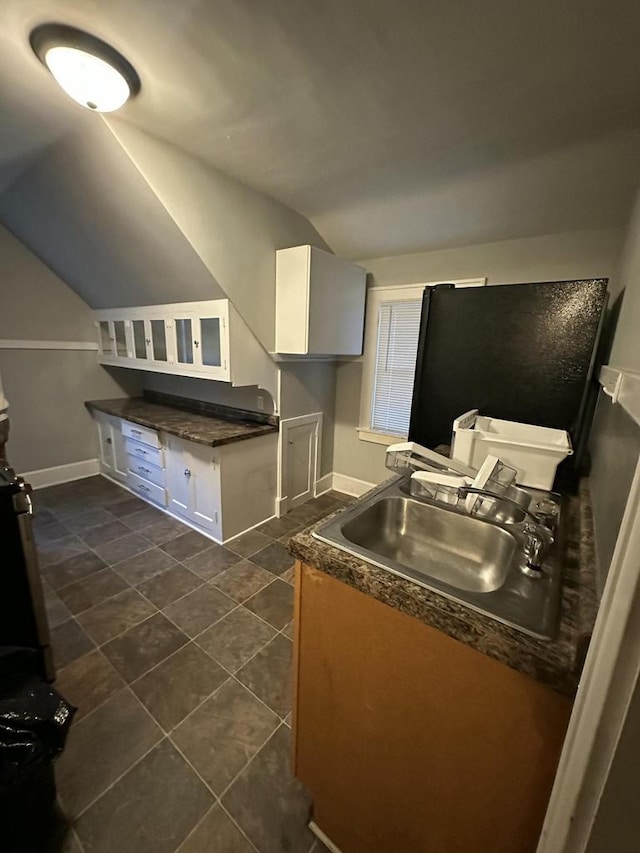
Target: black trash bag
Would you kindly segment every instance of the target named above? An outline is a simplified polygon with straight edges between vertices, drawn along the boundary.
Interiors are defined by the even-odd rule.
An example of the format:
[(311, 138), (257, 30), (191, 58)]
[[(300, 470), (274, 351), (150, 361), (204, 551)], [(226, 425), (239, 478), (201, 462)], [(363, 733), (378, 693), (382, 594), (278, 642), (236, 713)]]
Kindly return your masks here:
[(0, 797), (14, 787), (39, 774), (44, 766), (51, 764), (64, 748), (69, 728), (76, 710), (50, 685), (37, 676), (36, 656), (31, 649), (0, 646)]
[(37, 655), (32, 649), (0, 647), (0, 851), (6, 853), (42, 853), (53, 830), (56, 794), (53, 763), (62, 751), (76, 709), (62, 698), (54, 688), (39, 677), (40, 668)]
[(4, 679), (0, 684), (0, 796), (9, 788), (36, 773), (42, 764), (52, 762), (64, 749), (69, 728), (76, 710), (50, 685), (36, 678), (14, 675)]

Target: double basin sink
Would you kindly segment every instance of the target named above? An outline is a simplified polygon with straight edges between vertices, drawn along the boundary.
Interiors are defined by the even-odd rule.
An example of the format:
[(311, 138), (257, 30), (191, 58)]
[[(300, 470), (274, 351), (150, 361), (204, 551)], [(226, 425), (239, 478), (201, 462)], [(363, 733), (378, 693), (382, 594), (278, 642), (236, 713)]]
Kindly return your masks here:
[[(315, 537), (353, 555), (437, 592), (446, 597), (539, 639), (552, 640), (558, 631), (561, 593), (560, 569), (547, 558), (538, 577), (530, 577), (522, 571), (525, 562), (523, 526), (526, 514), (507, 502), (499, 503), (490, 518), (473, 517), (454, 507), (447, 507), (408, 495), (407, 480), (398, 479), (331, 519), (314, 533)], [(527, 505), (537, 497), (533, 491), (520, 489)]]

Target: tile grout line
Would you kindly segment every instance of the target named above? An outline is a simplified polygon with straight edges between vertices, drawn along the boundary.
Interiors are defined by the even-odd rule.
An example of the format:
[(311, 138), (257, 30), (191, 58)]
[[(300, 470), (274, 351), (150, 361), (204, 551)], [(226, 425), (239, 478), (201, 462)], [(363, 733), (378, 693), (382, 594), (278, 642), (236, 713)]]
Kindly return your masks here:
[(221, 806), (223, 805), (222, 801), (223, 799), (240, 776), (250, 766), (270, 740), (281, 727), (282, 725), (286, 725), (281, 721), (274, 729), (243, 767), (223, 790), (218, 797)]
[[(212, 628), (229, 615), (244, 606), (244, 602), (238, 604), (199, 633), (193, 637), (189, 636), (180, 626), (159, 608), (139, 590), (136, 590), (149, 604), (155, 608), (155, 612), (149, 615), (100, 644), (98, 644), (82, 625), (76, 616), (85, 615), (91, 607), (79, 614), (71, 614), (70, 618), (60, 624), (64, 624), (69, 621), (75, 621), (78, 627), (82, 630), (93, 645), (92, 649), (60, 668), (62, 670), (89, 654), (99, 651), (113, 668), (126, 686), (135, 683), (153, 671), (166, 661), (185, 648), (190, 642), (194, 643), (215, 663), (219, 666), (253, 695), (256, 696), (253, 692), (235, 677), (235, 673), (231, 673), (226, 667), (198, 643), (198, 638)], [(187, 641), (181, 646), (162, 660), (155, 664), (131, 682), (127, 682), (108, 657), (103, 650), (104, 646), (115, 640), (120, 638), (130, 631), (159, 614), (160, 612), (166, 619), (186, 637)], [(283, 632), (289, 627), (291, 619), (282, 629), (278, 629), (260, 616), (247, 608), (244, 608), (250, 613), (258, 619), (265, 625), (276, 632), (275, 635), (266, 642), (249, 658), (241, 664), (237, 671), (238, 671), (246, 665), (270, 643), (276, 638), (274, 637), (281, 635), (291, 643), (291, 639)], [(109, 697), (89, 712), (84, 716), (88, 716), (104, 704), (111, 697)], [(104, 601), (111, 601), (128, 590), (123, 590), (122, 592)], [(274, 576), (274, 579), (267, 584), (260, 591), (268, 586), (278, 578)], [(206, 581), (191, 592), (201, 588), (207, 583)], [(255, 697), (262, 702), (259, 697)], [(274, 714), (273, 709), (269, 708)], [(129, 587), (135, 590), (135, 587)], [(285, 720), (276, 714), (279, 718)], [(187, 593), (183, 598), (190, 593)]]
[[(150, 719), (154, 725), (158, 728), (162, 735), (158, 740), (133, 762), (97, 795), (81, 810), (72, 818), (72, 826), (74, 826), (81, 818), (94, 804), (117, 784), (121, 779), (144, 759), (148, 756), (150, 752), (162, 743), (162, 740), (168, 737), (162, 728), (133, 692), (127, 684), (126, 688), (135, 700), (140, 705), (144, 712)], [(64, 805), (64, 799), (60, 798), (63, 805)]]
[[(219, 798), (218, 805), (221, 810), (238, 830), (241, 834), (247, 841), (252, 849), (257, 853), (261, 853), (258, 847), (254, 844), (246, 833), (243, 828), (236, 820), (228, 811)], [(251, 762), (247, 762), (247, 766)]]

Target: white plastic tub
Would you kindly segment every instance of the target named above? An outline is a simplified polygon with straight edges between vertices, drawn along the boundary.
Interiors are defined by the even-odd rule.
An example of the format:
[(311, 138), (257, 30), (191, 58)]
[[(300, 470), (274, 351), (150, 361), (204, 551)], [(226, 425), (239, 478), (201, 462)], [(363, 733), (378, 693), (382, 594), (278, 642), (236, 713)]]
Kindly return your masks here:
[(562, 460), (573, 453), (570, 438), (566, 431), (480, 416), (477, 410), (472, 410), (454, 420), (451, 456), (476, 468), (480, 467), (488, 455), (494, 455), (507, 465), (517, 469), (516, 481), (522, 485), (547, 490), (552, 489), (557, 467)]

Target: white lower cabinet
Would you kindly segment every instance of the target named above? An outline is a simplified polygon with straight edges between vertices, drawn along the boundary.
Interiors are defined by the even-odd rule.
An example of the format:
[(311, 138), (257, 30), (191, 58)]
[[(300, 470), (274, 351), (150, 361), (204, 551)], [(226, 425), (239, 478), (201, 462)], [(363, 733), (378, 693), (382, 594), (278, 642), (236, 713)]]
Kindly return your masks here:
[(129, 470), (128, 472), (127, 483), (131, 490), (142, 497), (162, 507), (166, 507), (167, 499), (166, 491), (163, 485), (158, 485), (136, 474)]
[(274, 516), (277, 469), (277, 433), (271, 434), (213, 448), (157, 431), (139, 427), (116, 417), (95, 413), (100, 439), (102, 472), (126, 484), (133, 492), (178, 517), (219, 542), (224, 542)]
[(166, 460), (167, 488), (169, 499), (168, 509), (212, 534), (218, 540), (222, 539), (220, 485), (220, 468), (215, 449), (167, 434), (165, 456)]
[(121, 420), (116, 417), (102, 413), (96, 413), (94, 416), (97, 422), (100, 451), (100, 461), (103, 472), (121, 482), (127, 482), (127, 456), (124, 439), (121, 428)]

